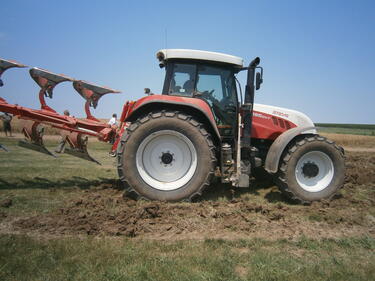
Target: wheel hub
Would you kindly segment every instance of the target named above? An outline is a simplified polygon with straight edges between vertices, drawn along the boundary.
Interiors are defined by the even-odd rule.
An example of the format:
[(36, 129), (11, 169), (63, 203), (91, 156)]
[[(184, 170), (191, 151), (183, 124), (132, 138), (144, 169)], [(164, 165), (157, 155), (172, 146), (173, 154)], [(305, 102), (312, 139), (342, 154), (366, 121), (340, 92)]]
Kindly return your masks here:
[(295, 175), (297, 182), (303, 190), (310, 192), (319, 192), (323, 190), (329, 186), (334, 177), (334, 173), (335, 171), (332, 159), (325, 153), (321, 151), (314, 151), (316, 150), (305, 153), (304, 156), (303, 154), (296, 164), (295, 169)]
[(161, 158), (162, 163), (167, 165), (172, 163), (173, 159), (174, 161), (173, 156), (173, 152), (172, 155), (169, 151), (164, 153), (163, 151)]
[(137, 150), (136, 157), (136, 163), (139, 174), (144, 181), (153, 188), (160, 190), (167, 191), (175, 190), (183, 186), (191, 180), (197, 168), (197, 152), (192, 142), (186, 136), (179, 132), (171, 130), (161, 130), (152, 133), (141, 142)]
[(302, 168), (302, 172), (304, 176), (304, 177), (311, 178), (316, 177), (319, 173), (319, 167), (313, 162), (307, 162), (306, 164), (305, 162)]

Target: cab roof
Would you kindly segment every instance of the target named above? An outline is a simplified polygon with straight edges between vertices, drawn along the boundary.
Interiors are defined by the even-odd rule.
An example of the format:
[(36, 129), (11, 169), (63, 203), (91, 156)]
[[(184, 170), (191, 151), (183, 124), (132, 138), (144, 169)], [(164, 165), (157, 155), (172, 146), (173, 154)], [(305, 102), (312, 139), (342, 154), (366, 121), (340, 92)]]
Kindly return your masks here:
[(215, 52), (205, 51), (201, 50), (183, 49), (163, 49), (158, 51), (156, 55), (158, 60), (162, 62), (166, 61), (170, 59), (182, 59), (201, 60), (215, 62), (223, 63), (232, 65), (237, 68), (243, 68), (243, 60), (242, 58), (226, 54)]

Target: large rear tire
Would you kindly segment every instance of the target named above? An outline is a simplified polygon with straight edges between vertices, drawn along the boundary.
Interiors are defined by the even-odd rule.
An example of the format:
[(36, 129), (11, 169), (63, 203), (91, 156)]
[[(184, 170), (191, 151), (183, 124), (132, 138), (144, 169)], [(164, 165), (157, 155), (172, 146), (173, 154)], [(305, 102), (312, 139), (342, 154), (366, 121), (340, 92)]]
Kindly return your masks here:
[(161, 111), (152, 113), (135, 120), (123, 135), (118, 151), (118, 171), (120, 178), (124, 183), (128, 193), (131, 197), (165, 201), (174, 201), (189, 200), (201, 194), (205, 187), (209, 185), (214, 172), (216, 161), (213, 144), (210, 135), (198, 121), (183, 113)]
[(277, 176), (277, 183), (282, 192), (295, 201), (302, 203), (307, 203), (323, 199), (330, 199), (343, 186), (345, 177), (345, 166), (343, 149), (334, 143), (319, 135), (307, 136), (294, 142), (287, 151), (284, 151)]

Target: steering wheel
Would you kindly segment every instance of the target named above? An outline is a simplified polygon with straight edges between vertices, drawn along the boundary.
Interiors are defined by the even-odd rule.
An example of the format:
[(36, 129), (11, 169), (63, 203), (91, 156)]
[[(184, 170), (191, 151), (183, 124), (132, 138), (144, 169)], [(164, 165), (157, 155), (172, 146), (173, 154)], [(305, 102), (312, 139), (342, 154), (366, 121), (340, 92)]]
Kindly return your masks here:
[(202, 92), (202, 97), (208, 100), (209, 100), (214, 103), (214, 102), (218, 102), (212, 95), (215, 90), (214, 89), (210, 91), (206, 91)]

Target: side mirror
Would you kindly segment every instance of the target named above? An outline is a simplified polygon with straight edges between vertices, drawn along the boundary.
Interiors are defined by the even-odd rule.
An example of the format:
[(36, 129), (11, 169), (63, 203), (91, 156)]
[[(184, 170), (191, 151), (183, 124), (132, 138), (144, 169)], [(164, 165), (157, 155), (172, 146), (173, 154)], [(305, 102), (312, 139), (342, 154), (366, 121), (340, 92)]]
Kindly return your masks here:
[(260, 88), (260, 86), (263, 82), (262, 76), (260, 72), (257, 72), (256, 75), (256, 90), (259, 90)]
[(144, 88), (144, 93), (147, 95), (151, 95), (151, 90), (148, 88)]

